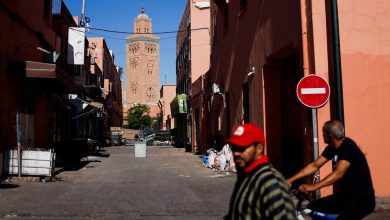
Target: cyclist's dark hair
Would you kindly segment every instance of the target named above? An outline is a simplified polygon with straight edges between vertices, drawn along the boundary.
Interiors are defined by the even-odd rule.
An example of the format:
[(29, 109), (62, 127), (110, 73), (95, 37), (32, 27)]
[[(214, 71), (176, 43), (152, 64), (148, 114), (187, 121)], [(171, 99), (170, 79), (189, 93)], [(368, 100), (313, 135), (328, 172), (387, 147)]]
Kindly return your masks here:
[(323, 125), (323, 130), (327, 133), (332, 135), (334, 139), (341, 139), (345, 137), (345, 130), (343, 125), (340, 121), (334, 120), (329, 121), (325, 122), (324, 127)]

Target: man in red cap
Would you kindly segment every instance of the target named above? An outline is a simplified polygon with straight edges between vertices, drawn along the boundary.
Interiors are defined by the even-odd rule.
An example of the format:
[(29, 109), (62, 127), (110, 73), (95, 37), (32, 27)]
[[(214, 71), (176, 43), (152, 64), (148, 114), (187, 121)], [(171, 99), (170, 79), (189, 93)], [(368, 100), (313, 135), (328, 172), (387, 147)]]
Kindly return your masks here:
[(265, 147), (265, 140), (263, 131), (254, 125), (249, 123), (238, 126), (233, 132), (230, 139), (227, 141), (231, 146), (237, 171), (237, 181), (231, 198), (229, 214), (224, 219), (296, 219), (295, 210), (289, 193), (289, 189), (282, 174), (275, 169), (269, 162), (267, 157), (264, 153)]

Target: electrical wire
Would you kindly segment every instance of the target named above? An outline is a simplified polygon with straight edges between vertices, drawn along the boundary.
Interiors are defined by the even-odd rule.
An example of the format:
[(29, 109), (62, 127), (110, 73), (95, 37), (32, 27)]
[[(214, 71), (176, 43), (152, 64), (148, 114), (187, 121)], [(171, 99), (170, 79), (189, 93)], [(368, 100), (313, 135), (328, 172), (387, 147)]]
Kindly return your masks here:
[[(105, 35), (95, 32), (90, 31), (87, 33), (92, 34), (96, 36), (102, 37), (110, 39), (119, 40), (126, 40), (126, 38), (119, 38), (113, 37), (106, 35)], [(176, 36), (172, 36), (170, 37), (161, 38), (158, 40), (162, 41), (160, 40), (165, 40), (169, 39), (176, 38)]]
[[(187, 30), (168, 31), (157, 32), (149, 33), (138, 33), (122, 31), (112, 30), (100, 28), (86, 27), (86, 29), (96, 30), (99, 31), (112, 33), (121, 34), (131, 34), (129, 35), (138, 34), (143, 34), (156, 35), (169, 34), (176, 33), (187, 32)], [(210, 32), (209, 28), (205, 27), (200, 28), (190, 29), (191, 33), (193, 31), (205, 30), (207, 30)], [(70, 27), (72, 29), (78, 31), (77, 29)], [(79, 31), (81, 32), (83, 32), (83, 31)]]

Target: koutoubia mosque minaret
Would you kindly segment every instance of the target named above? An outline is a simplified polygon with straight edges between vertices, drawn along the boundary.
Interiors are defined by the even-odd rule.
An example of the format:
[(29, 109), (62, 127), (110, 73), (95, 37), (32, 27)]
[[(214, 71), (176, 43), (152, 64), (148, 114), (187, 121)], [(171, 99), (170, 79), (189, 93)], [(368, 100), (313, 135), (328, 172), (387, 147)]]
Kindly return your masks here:
[(124, 117), (126, 125), (127, 123), (127, 110), (136, 104), (147, 104), (150, 108), (152, 117), (155, 117), (159, 111), (158, 105), (160, 84), (160, 52), (159, 37), (152, 34), (152, 19), (146, 14), (143, 6), (142, 5), (141, 12), (134, 20), (134, 34), (126, 37), (126, 96), (124, 106)]

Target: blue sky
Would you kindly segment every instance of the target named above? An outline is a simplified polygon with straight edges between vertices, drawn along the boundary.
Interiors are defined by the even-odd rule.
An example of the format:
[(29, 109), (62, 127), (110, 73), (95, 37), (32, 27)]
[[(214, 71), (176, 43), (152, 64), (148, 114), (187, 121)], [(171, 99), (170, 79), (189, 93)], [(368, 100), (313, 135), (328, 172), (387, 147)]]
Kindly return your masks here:
[[(143, 3), (147, 15), (152, 18), (153, 26), (153, 32), (177, 31), (184, 11), (187, 0), (86, 0), (85, 15), (90, 18), (90, 27), (127, 32), (133, 32), (134, 19), (140, 12), (141, 6)], [(161, 84), (176, 84), (175, 61), (176, 33), (171, 34), (166, 34), (158, 35), (160, 38), (160, 80)], [(87, 36), (92, 37), (104, 37), (108, 46), (115, 53), (115, 65), (123, 67), (125, 72), (126, 67), (125, 42), (126, 34), (118, 34), (94, 30), (90, 30)], [(81, 14), (82, 0), (63, 0), (73, 16), (78, 16)]]

